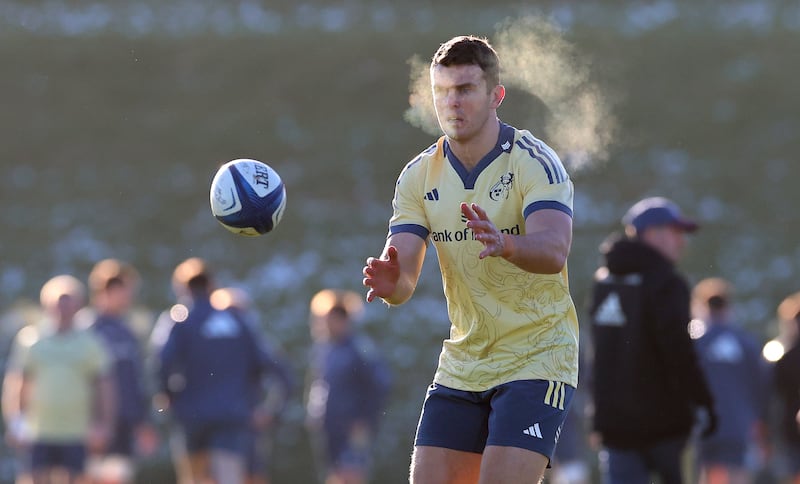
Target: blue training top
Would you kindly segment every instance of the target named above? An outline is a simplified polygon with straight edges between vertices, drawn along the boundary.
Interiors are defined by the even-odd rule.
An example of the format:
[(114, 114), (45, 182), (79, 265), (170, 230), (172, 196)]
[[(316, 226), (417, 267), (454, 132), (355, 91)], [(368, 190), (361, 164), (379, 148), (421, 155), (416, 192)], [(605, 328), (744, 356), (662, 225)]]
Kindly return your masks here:
[(117, 421), (133, 425), (141, 424), (147, 418), (149, 407), (149, 401), (144, 378), (143, 357), (139, 341), (123, 319), (114, 316), (99, 314), (91, 327), (95, 334), (99, 336), (104, 343), (112, 362), (112, 373), (115, 384), (117, 410), (116, 415)]
[(707, 330), (704, 335), (695, 341), (700, 364), (705, 374), (714, 398), (718, 421), (717, 431), (702, 442), (705, 444), (723, 442), (734, 442), (744, 445), (751, 443), (754, 423), (764, 416), (768, 389), (766, 369), (760, 356), (760, 349), (754, 338), (740, 328), (727, 324), (707, 324)]
[(175, 323), (160, 354), (159, 380), (162, 388), (170, 397), (173, 415), (182, 424), (201, 423), (247, 424), (251, 417), (256, 389), (261, 384), (262, 376), (272, 368), (271, 359), (259, 345), (259, 340), (253, 330), (236, 312), (228, 310), (222, 311), (214, 309), (207, 297), (196, 299), (184, 322)]
[(341, 341), (314, 344), (311, 349), (311, 371), (312, 387), (322, 385), (327, 391), (324, 398), (315, 403), (323, 407), (317, 411), (323, 419), (325, 429), (329, 432), (346, 432), (355, 421), (361, 421), (375, 428), (391, 385), (391, 374), (385, 362), (369, 339), (363, 336), (351, 335)]

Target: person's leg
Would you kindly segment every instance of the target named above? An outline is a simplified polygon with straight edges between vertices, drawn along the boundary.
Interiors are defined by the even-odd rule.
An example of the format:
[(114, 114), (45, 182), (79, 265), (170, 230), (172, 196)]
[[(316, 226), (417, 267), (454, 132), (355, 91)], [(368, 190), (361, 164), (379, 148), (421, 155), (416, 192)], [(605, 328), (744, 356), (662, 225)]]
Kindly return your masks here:
[(248, 437), (247, 470), (246, 484), (269, 484), (268, 473), (271, 464), (270, 460), (271, 454), (269, 435), (265, 432), (258, 430), (251, 429)]
[(86, 468), (87, 452), (84, 443), (76, 443), (72, 444), (66, 444), (61, 447), (61, 464), (67, 476), (67, 481), (71, 483), (78, 482), (87, 482)]
[(574, 394), (574, 388), (562, 383), (543, 380), (519, 380), (500, 385), (489, 391), (491, 408), (488, 424), (487, 446), (484, 451), (480, 472), (480, 483), (539, 483), (553, 455)]
[(179, 480), (180, 484), (195, 484), (208, 482), (211, 476), (210, 452), (206, 450), (200, 450), (198, 451), (191, 451), (187, 453), (180, 463), (181, 467), (181, 476)]
[(602, 451), (601, 462), (601, 471), (603, 484), (650, 484), (650, 474), (644, 459), (640, 452), (633, 450), (612, 448), (608, 447)]
[(111, 438), (103, 454), (94, 454), (89, 457), (86, 473), (89, 477), (89, 481), (98, 484), (130, 484), (133, 480), (134, 464), (133, 460), (135, 435), (133, 426), (127, 422), (119, 420), (115, 422)]
[(353, 437), (352, 432), (341, 434), (338, 444), (328, 445), (332, 450), (328, 476), (326, 482), (330, 484), (363, 484), (367, 482), (371, 465), (371, 439), (368, 434), (358, 438)]
[(492, 446), (487, 446), (484, 452), (481, 467), (479, 484), (523, 484), (527, 483), (536, 484), (540, 483), (549, 461), (547, 457), (537, 452), (514, 447)]
[(475, 484), (479, 480), (482, 455), (478, 453), (454, 450), (439, 447), (421, 446), (415, 446), (411, 464), (411, 484)]
[(488, 434), (488, 419), (490, 408), (488, 400), (476, 393), (451, 389), (434, 383), (428, 389), (418, 425), (410, 469), (410, 483), (415, 484), (473, 484), (478, 482), (482, 455)]
[(242, 454), (228, 450), (216, 449), (212, 449), (209, 454), (210, 460), (210, 472), (215, 484), (241, 484), (245, 482), (246, 472), (246, 460)]
[(683, 484), (682, 458), (684, 449), (687, 444), (687, 438), (678, 438), (661, 442), (649, 448), (645, 451), (648, 465), (660, 478), (662, 484)]
[(209, 452), (210, 476), (216, 484), (244, 484), (247, 474), (247, 458), (251, 445), (251, 432), (246, 423), (237, 424), (227, 423), (220, 423), (209, 426)]
[(48, 480), (48, 474), (52, 459), (50, 455), (51, 453), (48, 445), (37, 442), (35, 442), (30, 446), (29, 461), (29, 467), (31, 480), (33, 484), (46, 484)]
[(175, 425), (170, 429), (169, 447), (178, 484), (195, 484), (203, 482), (208, 472), (208, 457), (203, 439), (204, 430), (200, 428), (190, 429)]

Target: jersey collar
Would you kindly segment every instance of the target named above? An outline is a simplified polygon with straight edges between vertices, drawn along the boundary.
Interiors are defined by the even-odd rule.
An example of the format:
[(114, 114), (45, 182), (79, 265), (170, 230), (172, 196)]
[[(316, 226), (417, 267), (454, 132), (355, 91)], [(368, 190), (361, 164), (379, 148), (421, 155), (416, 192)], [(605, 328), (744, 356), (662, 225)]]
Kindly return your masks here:
[(495, 159), (503, 153), (510, 152), (513, 144), (515, 131), (513, 127), (500, 121), (500, 128), (497, 142), (493, 148), (480, 160), (473, 170), (468, 171), (463, 164), (452, 151), (446, 137), (444, 141), (444, 153), (451, 165), (463, 182), (465, 189), (473, 189), (476, 181), (481, 172)]

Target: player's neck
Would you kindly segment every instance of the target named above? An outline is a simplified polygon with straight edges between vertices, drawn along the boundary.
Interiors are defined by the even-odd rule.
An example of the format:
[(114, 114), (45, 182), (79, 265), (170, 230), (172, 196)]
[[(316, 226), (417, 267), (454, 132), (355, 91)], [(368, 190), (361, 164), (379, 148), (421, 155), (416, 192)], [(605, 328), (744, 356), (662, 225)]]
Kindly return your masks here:
[(493, 117), (488, 120), (480, 131), (470, 138), (458, 140), (448, 137), (448, 142), (451, 150), (461, 162), (467, 170), (472, 170), (495, 146), (499, 137), (500, 123), (496, 117)]

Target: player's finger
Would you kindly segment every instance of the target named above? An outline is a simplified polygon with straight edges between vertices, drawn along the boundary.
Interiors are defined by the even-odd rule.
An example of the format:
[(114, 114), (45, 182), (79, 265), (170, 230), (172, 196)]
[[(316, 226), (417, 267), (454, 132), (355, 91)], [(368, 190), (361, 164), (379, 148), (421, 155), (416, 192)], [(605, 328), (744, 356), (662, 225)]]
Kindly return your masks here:
[(467, 202), (462, 202), (460, 206), (461, 211), (464, 216), (469, 220), (475, 220), (478, 218), (477, 214), (473, 211), (469, 204), (465, 203)]
[(488, 218), (487, 214), (484, 209), (477, 204), (472, 202), (471, 207), (472, 209), (478, 217), (482, 220), (488, 220)]

